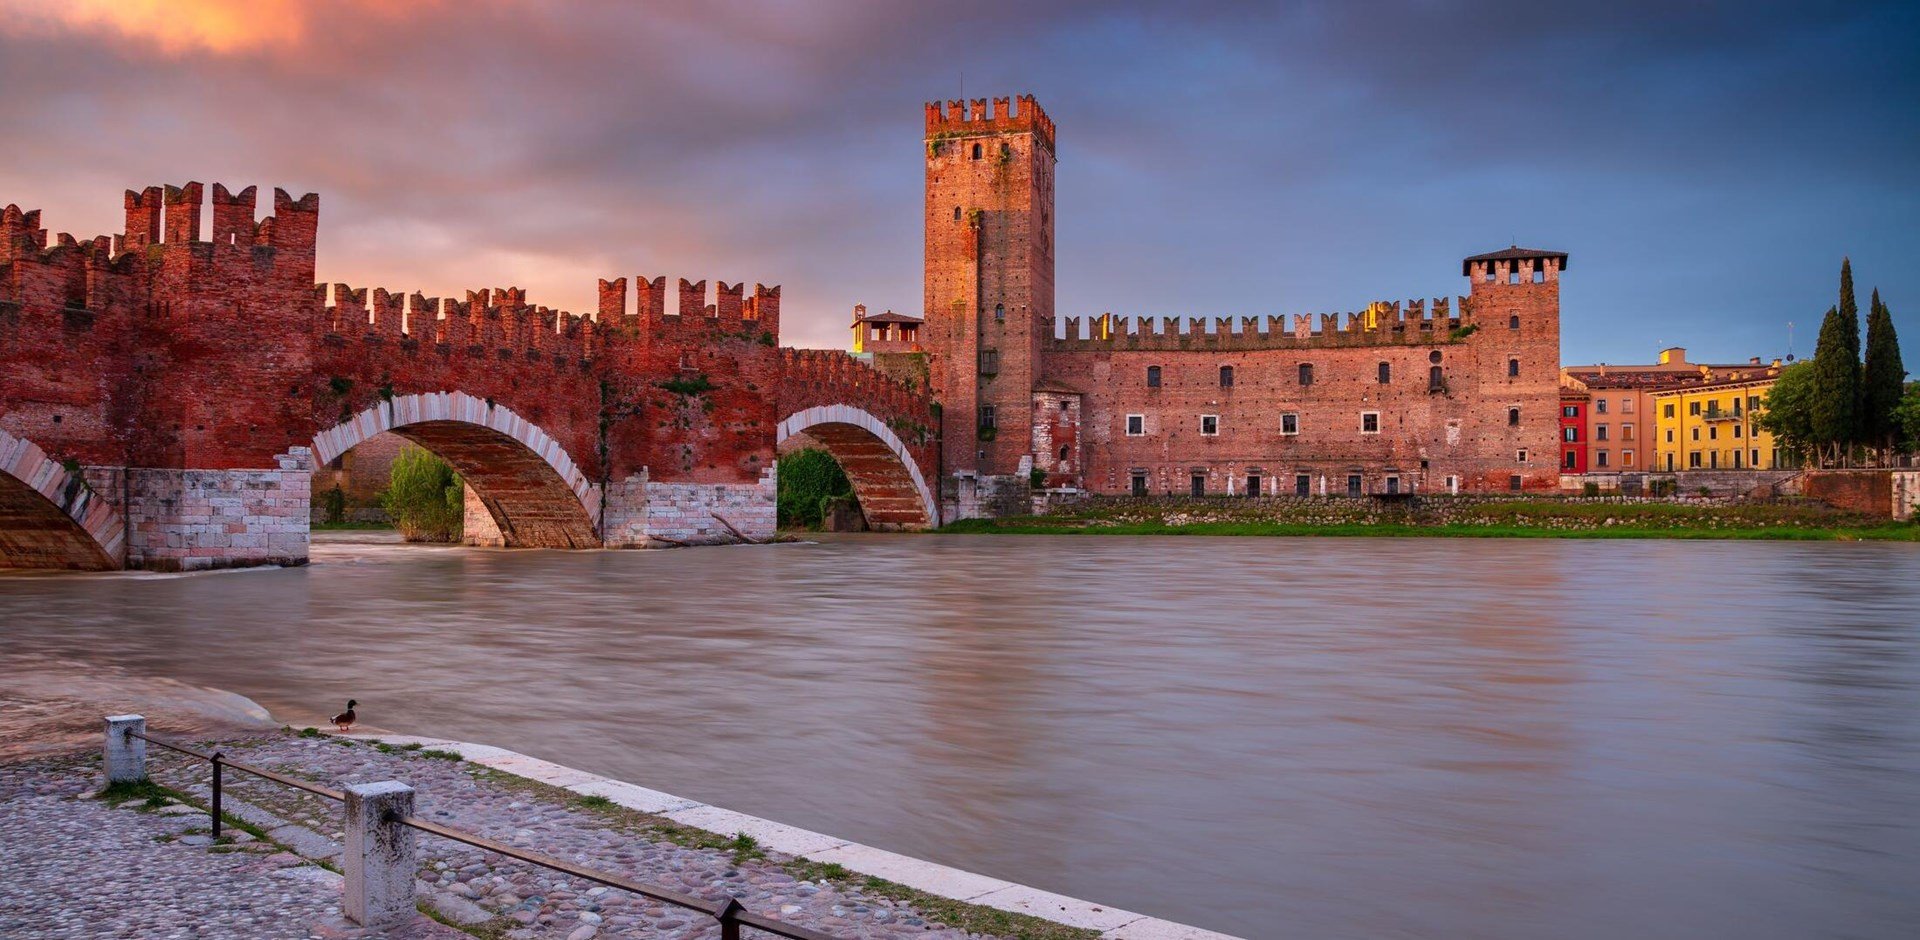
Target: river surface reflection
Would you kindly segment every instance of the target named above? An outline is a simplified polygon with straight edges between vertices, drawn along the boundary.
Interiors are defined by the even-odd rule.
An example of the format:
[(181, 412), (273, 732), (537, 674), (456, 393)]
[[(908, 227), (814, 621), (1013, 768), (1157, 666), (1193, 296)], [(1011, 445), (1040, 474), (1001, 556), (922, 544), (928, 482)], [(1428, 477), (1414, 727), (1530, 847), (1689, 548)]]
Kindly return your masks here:
[(171, 576), (0, 576), (0, 681), (57, 657), (234, 690), (293, 722), (315, 721), (354, 696), (364, 720), (387, 729), (492, 743), (720, 805), (1048, 889), (1250, 937), (1912, 937), (1920, 923), (1920, 545), (1578, 541), (859, 536), (808, 544), (678, 551), (557, 553), (322, 544), (306, 569)]

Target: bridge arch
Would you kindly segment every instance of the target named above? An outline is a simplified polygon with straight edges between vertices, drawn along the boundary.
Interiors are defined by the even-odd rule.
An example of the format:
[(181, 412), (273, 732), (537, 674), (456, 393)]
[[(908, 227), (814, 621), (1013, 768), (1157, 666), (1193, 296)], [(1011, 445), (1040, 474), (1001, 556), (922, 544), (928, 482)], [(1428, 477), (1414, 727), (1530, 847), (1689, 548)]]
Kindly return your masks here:
[(915, 529), (932, 527), (938, 521), (937, 505), (909, 448), (886, 423), (856, 405), (836, 404), (810, 407), (794, 413), (779, 423), (776, 447), (799, 434), (818, 442), (837, 459), (847, 474), (870, 527), (877, 529)]
[(31, 442), (0, 430), (0, 567), (113, 570), (124, 563), (126, 531), (123, 518), (107, 500), (94, 492), (80, 475), (75, 474)]
[[(508, 408), (458, 391), (394, 396), (316, 435), (313, 447), (317, 464), (322, 466), (376, 434), (388, 431), (430, 450), (452, 465), (467, 482), (471, 495), (477, 495), (499, 533), (498, 543), (510, 547), (557, 548), (599, 547), (600, 488), (591, 482), (557, 440)], [(477, 515), (470, 505), (469, 521)]]

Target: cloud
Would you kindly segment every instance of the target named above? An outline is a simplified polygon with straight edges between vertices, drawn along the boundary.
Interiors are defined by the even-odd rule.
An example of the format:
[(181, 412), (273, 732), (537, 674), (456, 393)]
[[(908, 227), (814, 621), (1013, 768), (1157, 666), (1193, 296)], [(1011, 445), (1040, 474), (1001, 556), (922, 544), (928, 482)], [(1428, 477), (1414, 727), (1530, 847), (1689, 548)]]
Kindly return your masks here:
[(104, 37), (129, 51), (148, 50), (175, 57), (201, 51), (223, 54), (292, 48), (308, 41), (314, 12), (324, 6), (358, 17), (387, 21), (436, 4), (430, 0), (285, 0), (0, 0), (0, 30), (12, 35), (30, 37), (71, 33)]

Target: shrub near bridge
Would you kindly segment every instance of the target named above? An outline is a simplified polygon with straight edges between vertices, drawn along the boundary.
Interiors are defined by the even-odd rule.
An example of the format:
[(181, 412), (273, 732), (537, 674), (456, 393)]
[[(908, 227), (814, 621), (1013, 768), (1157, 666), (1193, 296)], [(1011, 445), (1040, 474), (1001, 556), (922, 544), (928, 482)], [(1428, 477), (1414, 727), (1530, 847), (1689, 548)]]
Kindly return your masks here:
[(382, 495), (383, 506), (405, 539), (412, 542), (449, 542), (458, 540), (461, 534), (464, 511), (464, 483), (448, 463), (423, 448), (407, 445), (392, 463), (389, 489)]
[(819, 449), (805, 449), (780, 457), (777, 468), (777, 501), (778, 523), (783, 528), (818, 528), (822, 523), (826, 504), (837, 499), (854, 500), (851, 484), (844, 471), (831, 455)]

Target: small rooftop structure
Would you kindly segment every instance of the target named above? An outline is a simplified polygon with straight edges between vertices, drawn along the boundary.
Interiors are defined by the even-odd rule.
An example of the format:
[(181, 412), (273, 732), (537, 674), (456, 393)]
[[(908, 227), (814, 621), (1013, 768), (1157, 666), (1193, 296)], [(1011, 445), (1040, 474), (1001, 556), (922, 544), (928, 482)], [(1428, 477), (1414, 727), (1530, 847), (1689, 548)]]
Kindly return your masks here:
[(1462, 276), (1472, 276), (1472, 265), (1477, 262), (1487, 262), (1552, 259), (1556, 259), (1559, 270), (1563, 271), (1567, 268), (1568, 254), (1563, 252), (1519, 247), (1515, 245), (1502, 250), (1471, 256), (1462, 261)]
[(857, 353), (892, 352), (922, 352), (918, 330), (924, 322), (922, 318), (896, 313), (890, 310), (877, 315), (869, 315), (863, 303), (854, 307), (852, 352)]

